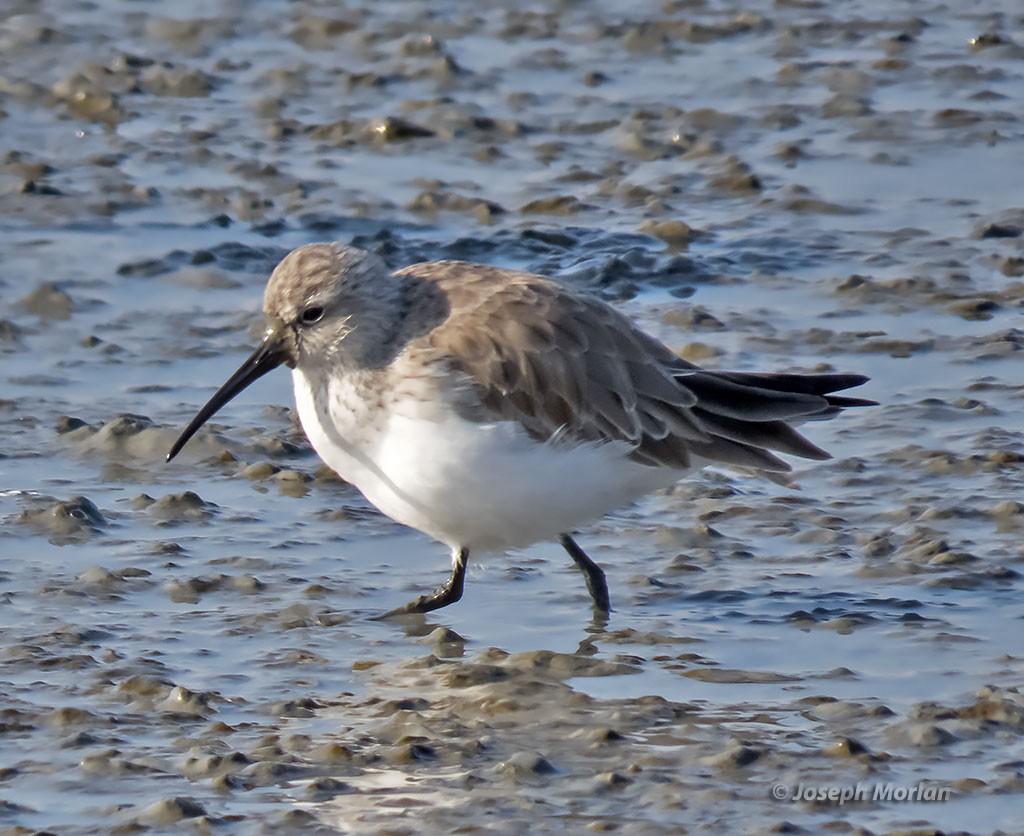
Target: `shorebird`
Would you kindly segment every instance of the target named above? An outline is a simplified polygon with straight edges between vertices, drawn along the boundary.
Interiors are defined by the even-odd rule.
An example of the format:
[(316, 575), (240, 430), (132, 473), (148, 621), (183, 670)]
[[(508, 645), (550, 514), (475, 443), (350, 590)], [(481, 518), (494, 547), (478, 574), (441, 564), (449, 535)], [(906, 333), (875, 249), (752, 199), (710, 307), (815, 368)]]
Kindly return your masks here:
[(574, 529), (712, 462), (776, 475), (791, 470), (776, 452), (815, 460), (831, 457), (793, 428), (804, 421), (831, 418), (847, 407), (874, 405), (873, 401), (832, 394), (866, 382), (860, 374), (804, 374), (710, 371), (686, 362), (606, 302), (539, 275), (459, 261), (422, 262), (392, 273), (377, 255), (338, 243), (316, 243), (295, 249), (273, 270), (263, 298), (267, 327), (259, 346), (187, 425), (166, 457), (169, 462), (203, 424), (244, 388), (283, 363), (291, 368), (298, 416), (318, 455), (385, 515), (450, 547), (453, 565), (447, 583), (386, 614), (425, 613), (461, 599), (469, 554), (499, 552), (557, 538), (583, 574), (597, 613), (608, 613), (611, 605), (604, 573), (571, 536)]

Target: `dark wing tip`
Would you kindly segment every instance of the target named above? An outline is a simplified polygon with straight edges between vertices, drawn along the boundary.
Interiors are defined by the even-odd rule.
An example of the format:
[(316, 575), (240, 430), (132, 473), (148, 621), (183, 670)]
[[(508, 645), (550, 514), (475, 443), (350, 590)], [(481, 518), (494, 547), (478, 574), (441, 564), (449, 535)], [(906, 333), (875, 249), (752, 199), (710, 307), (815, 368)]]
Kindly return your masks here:
[(838, 379), (843, 379), (845, 384), (840, 388), (852, 388), (868, 382), (871, 380), (870, 376), (858, 373), (839, 373), (834, 376)]
[(842, 408), (878, 406), (879, 402), (868, 399), (829, 395), (825, 397), (831, 406)]

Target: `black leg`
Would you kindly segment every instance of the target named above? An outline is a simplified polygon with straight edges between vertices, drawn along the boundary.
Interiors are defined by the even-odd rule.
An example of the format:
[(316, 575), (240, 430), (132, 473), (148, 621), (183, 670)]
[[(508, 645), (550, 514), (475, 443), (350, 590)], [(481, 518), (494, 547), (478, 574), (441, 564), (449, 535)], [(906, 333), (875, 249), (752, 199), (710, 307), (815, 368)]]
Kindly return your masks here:
[(384, 614), (382, 618), (398, 615), (414, 613), (424, 613), (439, 609), (459, 601), (462, 597), (466, 570), (469, 552), (467, 548), (462, 548), (454, 554), (452, 572), (447, 582), (428, 595), (421, 595), (404, 605)]
[(595, 610), (602, 613), (610, 612), (610, 600), (604, 572), (568, 534), (562, 534), (559, 539), (560, 543), (567, 552), (584, 575), (588, 590), (593, 600)]

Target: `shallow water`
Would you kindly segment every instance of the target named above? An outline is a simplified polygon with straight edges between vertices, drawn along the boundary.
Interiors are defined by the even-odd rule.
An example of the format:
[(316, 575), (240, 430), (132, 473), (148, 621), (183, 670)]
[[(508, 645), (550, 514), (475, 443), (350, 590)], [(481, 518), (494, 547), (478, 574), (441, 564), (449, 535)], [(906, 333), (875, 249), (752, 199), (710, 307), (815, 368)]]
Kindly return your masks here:
[[(66, 2), (14, 4), (0, 23), (0, 415), (5, 441), (0, 458), (0, 832), (452, 832), (848, 832), (1021, 832), (1022, 676), (1020, 351), (1024, 213), (1014, 172), (1021, 156), (1024, 32), (1016, 3), (775, 3), (553, 4), (512, 12), (504, 4), (228, 2), (161, 7)], [(446, 550), (377, 516), (353, 490), (324, 474), (293, 420), (287, 374), (271, 375), (240, 397), (169, 466), (161, 459), (180, 428), (246, 355), (259, 334), (261, 289), (275, 262), (294, 245), (333, 237), (374, 248), (395, 266), (451, 256), (548, 273), (605, 295), (686, 356), (716, 368), (851, 370), (873, 376), (863, 393), (883, 403), (806, 429), (836, 459), (797, 467), (800, 492), (715, 469), (586, 528), (579, 539), (608, 572), (615, 610), (608, 624), (592, 624), (582, 580), (555, 543), (471, 565), (465, 600), (430, 617), (378, 623), (372, 616), (434, 586), (448, 573)], [(787, 801), (796, 787), (868, 787), (868, 798), (847, 803)], [(950, 789), (947, 801), (870, 800), (875, 785)]]

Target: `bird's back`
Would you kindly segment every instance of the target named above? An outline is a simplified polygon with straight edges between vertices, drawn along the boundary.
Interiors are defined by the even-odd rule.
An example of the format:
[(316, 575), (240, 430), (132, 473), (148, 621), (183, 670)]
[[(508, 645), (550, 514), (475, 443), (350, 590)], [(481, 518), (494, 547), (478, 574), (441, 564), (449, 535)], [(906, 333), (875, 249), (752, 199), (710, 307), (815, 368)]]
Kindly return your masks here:
[(698, 463), (712, 462), (779, 473), (791, 469), (775, 452), (818, 460), (829, 456), (793, 428), (804, 421), (831, 418), (845, 407), (869, 405), (874, 402), (831, 394), (866, 382), (866, 376), (851, 374), (795, 374), (720, 372), (702, 369), (683, 360), (607, 303), (538, 275), (454, 261), (415, 264), (398, 272), (414, 285), (422, 283), (421, 295), (444, 297), (448, 309), (437, 325), (411, 342), (409, 349), (443, 356), (472, 382), (475, 395), (488, 417), (518, 422), (537, 441), (625, 442), (638, 463), (685, 470)]

